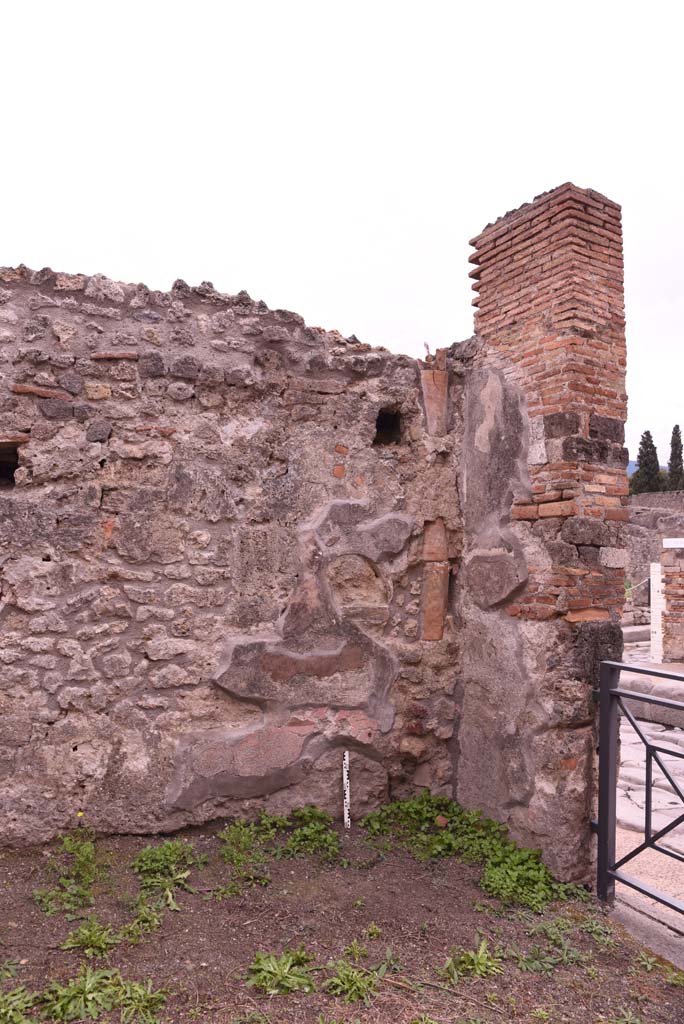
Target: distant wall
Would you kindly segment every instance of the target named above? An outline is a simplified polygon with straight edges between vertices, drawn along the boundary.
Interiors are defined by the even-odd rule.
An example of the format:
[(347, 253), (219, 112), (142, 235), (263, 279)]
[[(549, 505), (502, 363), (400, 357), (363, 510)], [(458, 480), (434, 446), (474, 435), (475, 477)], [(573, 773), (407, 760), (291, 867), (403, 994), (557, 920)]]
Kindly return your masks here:
[[(651, 563), (660, 561), (664, 537), (684, 536), (684, 492), (648, 492), (630, 496), (629, 500), (630, 520), (624, 532), (628, 560), (626, 568), (626, 579), (635, 587), (644, 580), (649, 578)], [(638, 606), (646, 606), (648, 602), (648, 586), (644, 585), (633, 590), (633, 603)]]

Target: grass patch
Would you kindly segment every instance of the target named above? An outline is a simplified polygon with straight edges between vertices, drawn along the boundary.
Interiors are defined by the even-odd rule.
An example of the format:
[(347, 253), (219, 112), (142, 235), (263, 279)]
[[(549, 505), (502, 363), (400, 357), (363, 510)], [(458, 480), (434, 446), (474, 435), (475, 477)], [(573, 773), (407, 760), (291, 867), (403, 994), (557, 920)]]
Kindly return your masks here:
[(397, 801), (367, 815), (361, 822), (372, 841), (377, 837), (391, 836), (421, 861), (454, 856), (467, 863), (482, 863), (484, 867), (480, 885), (487, 894), (500, 900), (505, 904), (524, 906), (539, 914), (553, 901), (587, 896), (578, 887), (557, 882), (542, 861), (539, 851), (522, 848), (508, 838), (505, 826), (484, 817), (478, 812), (465, 810), (449, 798), (431, 795), (426, 789), (419, 795), (403, 801)]

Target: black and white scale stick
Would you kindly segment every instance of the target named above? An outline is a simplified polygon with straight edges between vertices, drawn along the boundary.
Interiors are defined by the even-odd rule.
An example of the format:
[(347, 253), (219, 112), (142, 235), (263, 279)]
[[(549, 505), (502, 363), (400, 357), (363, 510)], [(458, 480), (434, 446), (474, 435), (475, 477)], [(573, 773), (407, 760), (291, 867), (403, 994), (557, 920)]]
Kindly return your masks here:
[(349, 752), (344, 750), (342, 770), (343, 794), (344, 824), (345, 829), (350, 829), (351, 820), (350, 819), (350, 784), (349, 761)]

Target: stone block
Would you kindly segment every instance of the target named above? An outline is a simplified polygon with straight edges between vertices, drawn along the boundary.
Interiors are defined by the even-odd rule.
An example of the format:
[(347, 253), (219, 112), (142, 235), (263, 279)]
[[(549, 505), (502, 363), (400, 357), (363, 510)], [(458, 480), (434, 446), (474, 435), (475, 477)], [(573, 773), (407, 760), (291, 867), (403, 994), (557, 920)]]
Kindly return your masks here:
[(600, 564), (606, 567), (613, 568), (625, 568), (629, 562), (629, 551), (625, 548), (609, 547), (605, 547), (600, 549)]

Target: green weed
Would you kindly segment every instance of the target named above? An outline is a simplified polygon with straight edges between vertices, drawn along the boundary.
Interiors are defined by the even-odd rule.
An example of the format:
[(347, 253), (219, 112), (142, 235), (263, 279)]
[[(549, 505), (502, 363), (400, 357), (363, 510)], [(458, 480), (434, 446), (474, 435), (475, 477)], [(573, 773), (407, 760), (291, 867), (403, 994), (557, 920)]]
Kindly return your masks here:
[(0, 982), (7, 980), (16, 976), (19, 964), (16, 960), (7, 959), (0, 963)]
[(659, 961), (658, 957), (650, 955), (642, 951), (637, 957), (637, 963), (640, 968), (647, 973), (651, 973), (657, 969), (659, 965)]
[(472, 950), (458, 949), (453, 949), (443, 968), (439, 969), (437, 973), (451, 984), (456, 985), (464, 977), (482, 978), (503, 973), (503, 958), (498, 951), (490, 951), (487, 939), (482, 938), (477, 948)]
[(97, 860), (94, 839), (89, 831), (83, 829), (74, 834), (62, 837), (61, 855), (58, 859), (52, 858), (49, 867), (60, 875), (57, 886), (51, 889), (35, 890), (33, 894), (36, 903), (46, 914), (51, 915), (64, 911), (69, 919), (73, 919), (79, 910), (93, 905), (94, 899), (93, 889), (95, 882), (101, 878), (103, 871)]
[(524, 972), (530, 972), (542, 974), (551, 974), (557, 965), (556, 959), (545, 950), (538, 946), (533, 946), (526, 954), (513, 949), (508, 951), (508, 955), (515, 961), (519, 969)]
[(364, 935), (369, 939), (374, 939), (379, 938), (382, 934), (382, 928), (373, 921), (372, 920), (365, 930)]
[(332, 827), (332, 818), (325, 812), (313, 806), (307, 806), (293, 811), (288, 822), (292, 830), (285, 844), (277, 848), (274, 854), (278, 857), (318, 856), (321, 860), (331, 862), (338, 859), (341, 846), (339, 837)]
[(347, 957), (357, 963), (363, 958), (368, 957), (368, 950), (366, 946), (359, 943), (355, 938), (343, 951)]
[(556, 946), (561, 946), (565, 940), (566, 934), (571, 931), (573, 926), (571, 922), (561, 916), (550, 921), (541, 922), (533, 926), (527, 930), (527, 936), (533, 936), (540, 935), (547, 939), (550, 944)]
[(539, 913), (551, 902), (580, 895), (577, 887), (557, 883), (542, 861), (539, 852), (521, 848), (509, 840), (504, 826), (482, 816), (479, 812), (467, 811), (446, 797), (433, 796), (426, 789), (418, 796), (392, 803), (366, 816), (361, 823), (369, 836), (392, 835), (419, 860), (456, 856), (464, 862), (484, 864), (480, 885), (487, 894), (509, 904), (519, 904)]
[(375, 973), (353, 965), (348, 960), (340, 960), (336, 962), (332, 962), (327, 966), (335, 972), (324, 982), (323, 987), (325, 991), (334, 996), (342, 998), (347, 1002), (363, 1001), (364, 1005), (370, 1005), (371, 997), (376, 993), (378, 982), (378, 977)]
[(666, 966), (664, 972), (664, 979), (667, 985), (677, 987), (684, 987), (684, 972), (678, 970), (670, 966)]
[(134, 920), (120, 929), (118, 933), (119, 941), (125, 941), (136, 945), (147, 935), (161, 927), (162, 915), (158, 909), (147, 903), (144, 897), (140, 897), (135, 904), (136, 914)]
[(620, 1016), (611, 1021), (610, 1024), (643, 1024), (642, 1019), (632, 1014), (630, 1010), (621, 1009), (619, 1012)]
[(6, 992), (0, 992), (0, 1024), (30, 1024), (33, 1019), (25, 1015), (35, 1004), (38, 997), (33, 993), (29, 993), (23, 985)]
[(78, 1021), (88, 1018), (95, 1020), (104, 1013), (119, 1008), (122, 1023), (157, 1024), (157, 1011), (162, 1008), (166, 1000), (166, 993), (162, 990), (154, 991), (151, 982), (141, 983), (124, 980), (118, 970), (103, 969), (95, 970), (84, 964), (76, 977), (64, 984), (53, 982), (37, 1000), (44, 1017), (55, 1023)]
[(168, 840), (159, 845), (146, 847), (136, 856), (131, 866), (139, 878), (143, 897), (156, 896), (156, 905), (176, 911), (180, 910), (174, 895), (177, 890), (194, 891), (188, 883), (191, 868), (204, 865), (206, 858), (196, 856), (191, 844), (181, 840)]
[(157, 1013), (164, 1007), (167, 997), (166, 990), (153, 990), (151, 979), (144, 983), (121, 980), (117, 1004), (120, 1009), (122, 1024), (128, 1024), (134, 1022), (141, 1024), (157, 1024)]
[(611, 948), (615, 947), (616, 943), (609, 926), (597, 919), (592, 917), (588, 917), (579, 926), (579, 931), (589, 935), (593, 938), (595, 942), (605, 948)]
[(247, 971), (247, 985), (255, 987), (269, 995), (286, 994), (297, 991), (310, 992), (315, 991), (315, 984), (309, 966), (313, 959), (301, 946), (295, 950), (285, 949), (281, 956), (271, 953), (257, 952)]
[(60, 947), (63, 951), (77, 949), (82, 951), (87, 958), (93, 958), (106, 957), (112, 948), (120, 944), (121, 940), (114, 932), (111, 926), (101, 924), (95, 915), (90, 915), (79, 927), (72, 931)]

